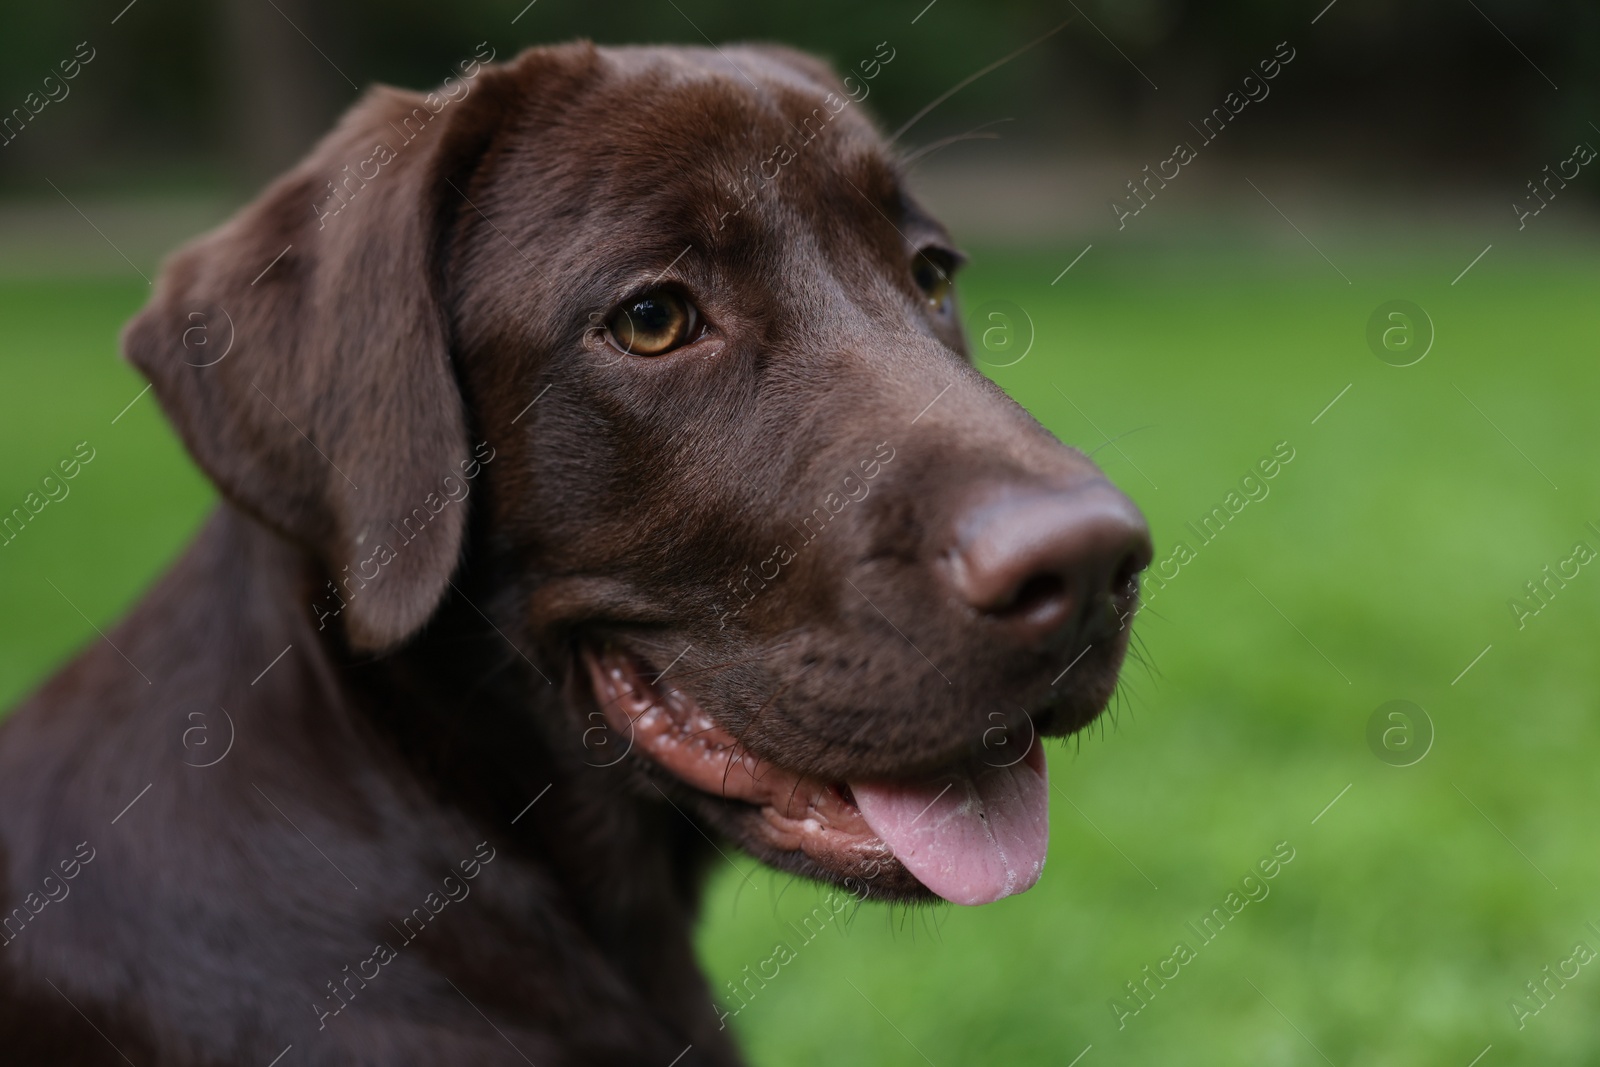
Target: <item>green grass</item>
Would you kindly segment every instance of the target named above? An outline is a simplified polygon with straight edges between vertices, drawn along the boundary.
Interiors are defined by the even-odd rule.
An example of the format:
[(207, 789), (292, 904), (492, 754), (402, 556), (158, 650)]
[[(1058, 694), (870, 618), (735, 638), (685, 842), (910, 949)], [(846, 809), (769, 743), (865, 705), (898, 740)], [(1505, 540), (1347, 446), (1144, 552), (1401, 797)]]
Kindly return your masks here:
[(118, 356), (117, 337), (123, 323), (142, 305), (149, 291), (138, 278), (130, 283), (95, 280), (0, 283), (0, 515), (24, 505), (30, 492), (44, 496), (39, 482), (86, 441), (95, 456), (69, 483), (66, 498), (48, 503), (0, 552), (0, 601), (8, 608), (0, 625), (0, 707), (7, 707), (42, 680), (52, 667), (95, 634), (85, 616), (102, 627), (119, 617), (179, 552), (209, 510), (215, 494), (189, 460), (148, 393), (120, 414), (146, 385)]
[[(740, 859), (716, 881), (700, 941), (717, 989), (788, 945), (795, 954), (731, 1022), (757, 1064), (1067, 1064), (1092, 1043), (1080, 1066), (1158, 1064), (1465, 1065), (1492, 1043), (1481, 1065), (1590, 1063), (1600, 1059), (1600, 965), (1590, 964), (1519, 1030), (1507, 1002), (1581, 940), (1600, 951), (1600, 849), (1596, 848), (1600, 567), (1587, 567), (1520, 631), (1507, 602), (1581, 538), (1599, 550), (1600, 496), (1596, 303), (1600, 258), (1558, 248), (1495, 251), (1452, 288), (1450, 282), (1481, 245), (1469, 236), (1434, 249), (1324, 244), (1354, 285), (1302, 246), (1106, 244), (1050, 286), (1077, 248), (1047, 256), (980, 252), (963, 286), (968, 309), (1002, 298), (1025, 308), (1038, 334), (1029, 355), (992, 376), (1067, 441), (1098, 450), (1097, 460), (1148, 512), (1162, 556), (1181, 538), (1197, 551), (1138, 622), (1155, 671), (1132, 664), (1113, 720), (1051, 753), (1054, 837), (1044, 881), (1028, 894), (983, 909), (859, 910), (807, 943), (794, 927), (825, 893)], [(118, 615), (181, 547), (212, 499), (146, 395), (113, 426), (111, 420), (143, 385), (115, 360), (115, 331), (146, 293), (141, 282), (10, 284), (0, 288), (0, 503), (8, 507), (81, 439), (98, 449), (67, 500), (50, 506), (0, 556), (0, 698), (20, 696), (93, 630)], [(1395, 297), (1422, 303), (1437, 326), (1437, 342), (1421, 364), (1397, 369), (1376, 360), (1363, 339), (1368, 314)], [(1422, 704), (1438, 732), (1431, 752), (1411, 768), (1386, 766), (1366, 746), (1368, 716), (1391, 698)], [(1281, 440), (1296, 456), (1210, 545), (1185, 531)], [(1296, 856), (1210, 945), (1187, 930), (1284, 840)], [(1120, 1031), (1107, 1003), (1182, 940), (1198, 955)]]

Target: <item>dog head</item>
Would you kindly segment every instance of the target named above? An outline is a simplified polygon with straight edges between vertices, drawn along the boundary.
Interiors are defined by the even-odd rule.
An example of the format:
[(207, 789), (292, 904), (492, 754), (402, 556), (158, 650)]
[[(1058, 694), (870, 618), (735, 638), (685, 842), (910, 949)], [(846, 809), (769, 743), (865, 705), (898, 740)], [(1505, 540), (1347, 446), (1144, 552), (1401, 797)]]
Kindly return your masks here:
[[(301, 164), (228, 225), (177, 255), (125, 341), (196, 457), (231, 500), (320, 559), (338, 602), (311, 610), (355, 649), (385, 653), (424, 628), (462, 566), (497, 574), (489, 614), (570, 696), (560, 742), (653, 803), (675, 803), (770, 863), (882, 897), (985, 902), (1029, 887), (1043, 866), (1047, 788), (1040, 738), (1076, 731), (1103, 709), (1115, 685), (1150, 542), (1137, 508), (970, 365), (951, 281), (962, 258), (941, 226), (908, 195), (892, 153), (863, 112), (864, 75), (841, 80), (815, 60), (779, 49), (596, 48), (585, 44), (533, 50), (502, 66), (477, 66), (428, 97), (377, 89)], [(226, 321), (226, 358), (193, 342)], [(478, 550), (462, 564), (470, 510)], [(882, 45), (871, 70), (893, 61)]]

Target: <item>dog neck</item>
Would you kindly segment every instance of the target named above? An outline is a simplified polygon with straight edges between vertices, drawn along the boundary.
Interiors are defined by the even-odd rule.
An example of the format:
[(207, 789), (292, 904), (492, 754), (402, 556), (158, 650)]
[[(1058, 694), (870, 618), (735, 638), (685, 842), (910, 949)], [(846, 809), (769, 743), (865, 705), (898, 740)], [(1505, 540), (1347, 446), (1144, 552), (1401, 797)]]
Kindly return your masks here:
[[(437, 614), (414, 640), (378, 658), (351, 654), (337, 634), (316, 631), (318, 652), (338, 679), (345, 708), (385, 743), (439, 809), (472, 824), (472, 837), (503, 849), (508, 875), (525, 881), (530, 907), (522, 917), (498, 916), (505, 944), (525, 943), (555, 923), (572, 941), (561, 948), (582, 955), (596, 989), (617, 976), (627, 987), (626, 997), (670, 1029), (687, 1030), (684, 1043), (736, 1062), (727, 1033), (718, 1033), (713, 1001), (694, 956), (691, 934), (713, 849), (701, 831), (676, 811), (639, 795), (624, 768), (597, 768), (578, 743), (582, 720), (574, 668), (542, 657), (518, 638), (515, 622), (496, 612), (495, 590), (515, 587), (487, 561), (478, 570), (459, 573)], [(308, 629), (316, 613), (296, 604)], [(303, 556), (295, 561), (301, 575), (312, 566)]]

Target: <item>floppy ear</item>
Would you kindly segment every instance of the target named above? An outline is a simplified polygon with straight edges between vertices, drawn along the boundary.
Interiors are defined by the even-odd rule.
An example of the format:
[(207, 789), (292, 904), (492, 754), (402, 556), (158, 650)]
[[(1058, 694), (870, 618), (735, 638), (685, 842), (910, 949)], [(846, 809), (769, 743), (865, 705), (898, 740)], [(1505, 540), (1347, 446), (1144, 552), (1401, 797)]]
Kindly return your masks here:
[[(151, 301), (123, 333), (124, 354), (145, 374), (192, 455), (231, 502), (320, 557), (349, 606), (341, 613), (351, 645), (370, 652), (390, 647), (414, 633), (438, 606), (461, 552), (467, 508), (439, 504), (470, 454), (466, 413), (452, 367), (434, 260), (476, 164), (499, 125), (505, 83), (500, 71), (484, 69), (443, 92), (424, 96), (381, 87), (370, 92), (302, 162), (227, 223), (179, 251), (166, 265)], [(409, 542), (399, 528), (419, 508), (428, 520)]]

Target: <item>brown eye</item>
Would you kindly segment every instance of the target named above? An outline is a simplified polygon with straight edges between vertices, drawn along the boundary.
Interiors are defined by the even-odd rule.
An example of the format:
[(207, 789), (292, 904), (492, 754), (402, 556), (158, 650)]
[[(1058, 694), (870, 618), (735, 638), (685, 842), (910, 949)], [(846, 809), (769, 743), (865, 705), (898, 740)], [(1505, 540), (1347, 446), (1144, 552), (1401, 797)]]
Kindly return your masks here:
[(625, 353), (643, 356), (653, 356), (666, 353), (693, 339), (698, 317), (693, 305), (677, 294), (667, 290), (654, 290), (625, 301), (606, 321), (607, 335), (612, 344)]
[(938, 249), (931, 248), (920, 251), (915, 257), (912, 264), (913, 278), (932, 308), (941, 309), (949, 298), (952, 288), (951, 276), (955, 266), (953, 258)]

